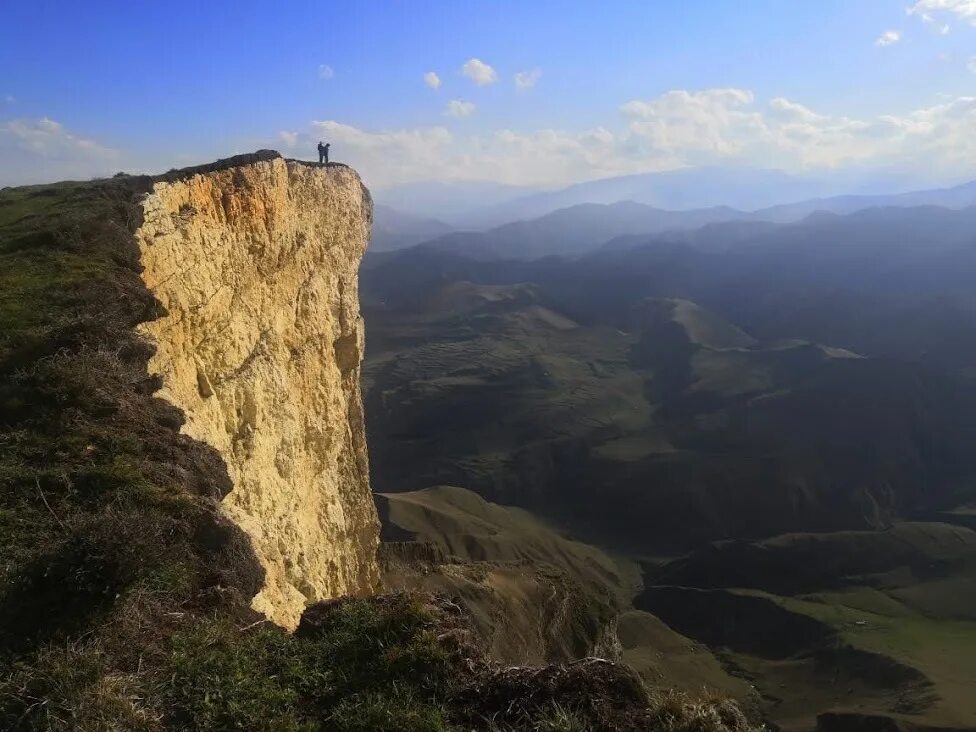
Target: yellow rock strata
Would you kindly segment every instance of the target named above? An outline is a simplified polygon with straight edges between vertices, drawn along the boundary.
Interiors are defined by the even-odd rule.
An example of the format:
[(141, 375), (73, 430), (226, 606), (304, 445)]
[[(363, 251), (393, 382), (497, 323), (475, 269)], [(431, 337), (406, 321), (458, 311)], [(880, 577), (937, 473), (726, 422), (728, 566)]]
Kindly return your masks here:
[(253, 607), (284, 627), (294, 628), (307, 602), (376, 590), (378, 523), (370, 489), (359, 379), (364, 333), (358, 298), (358, 267), (367, 243), (372, 213), (371, 201), (357, 174), (348, 168), (311, 166), (278, 158), (197, 174), (177, 181), (157, 183), (144, 202), (144, 222), (138, 233), (146, 284), (166, 308), (169, 314), (142, 327), (158, 348), (149, 368), (164, 379), (159, 394), (186, 414), (185, 433), (214, 447), (224, 457), (234, 486), (223, 502), (224, 509), (249, 535), (267, 574), (265, 587), (253, 600)]

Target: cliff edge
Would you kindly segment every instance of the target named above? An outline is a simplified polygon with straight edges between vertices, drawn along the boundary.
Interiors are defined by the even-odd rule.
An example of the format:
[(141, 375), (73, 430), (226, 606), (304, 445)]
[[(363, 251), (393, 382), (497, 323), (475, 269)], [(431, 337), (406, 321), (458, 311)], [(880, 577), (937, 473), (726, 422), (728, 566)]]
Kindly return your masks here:
[(316, 166), (273, 158), (156, 182), (143, 201), (143, 224), (137, 231), (145, 285), (164, 307), (167, 314), (140, 327), (157, 347), (148, 369), (163, 378), (158, 395), (184, 411), (184, 433), (213, 447), (225, 460), (234, 488), (222, 499), (225, 512), (250, 536), (267, 577), (252, 606), (286, 628), (295, 628), (308, 602), (377, 590), (378, 523), (370, 490), (360, 385), (360, 368), (364, 337), (358, 294), (358, 267), (369, 237), (373, 203), (355, 171), (343, 166)]
[(307, 165), (264, 151), (153, 178), (137, 175), (0, 190), (0, 730), (70, 730), (304, 730), (445, 732), (450, 729), (748, 730), (748, 723), (733, 705), (649, 695), (631, 671), (600, 660), (540, 668), (498, 667), (478, 648), (463, 610), (450, 601), (415, 592), (328, 600), (375, 589), (378, 527), (369, 488), (358, 379), (363, 337), (355, 276), (369, 231), (371, 203), (356, 174), (342, 165)]

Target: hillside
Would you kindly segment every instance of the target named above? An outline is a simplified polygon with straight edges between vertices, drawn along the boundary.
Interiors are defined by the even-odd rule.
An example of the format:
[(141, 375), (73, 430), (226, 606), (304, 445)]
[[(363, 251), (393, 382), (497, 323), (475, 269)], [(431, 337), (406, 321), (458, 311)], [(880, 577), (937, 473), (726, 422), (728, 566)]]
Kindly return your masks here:
[(536, 259), (548, 256), (573, 256), (592, 251), (611, 239), (630, 234), (653, 234), (671, 230), (694, 229), (713, 222), (732, 221), (745, 217), (745, 213), (726, 207), (721, 207), (684, 211), (668, 211), (632, 202), (625, 201), (607, 205), (584, 203), (558, 210), (538, 218), (507, 223), (483, 232), (457, 232), (430, 238), (422, 243), (425, 248), (460, 254), (476, 260), (507, 259)]
[(493, 657), (512, 662), (527, 656), (553, 661), (587, 655), (617, 658), (638, 672), (649, 686), (659, 689), (677, 689), (694, 694), (706, 688), (713, 694), (731, 695), (752, 708), (757, 704), (750, 686), (725, 672), (718, 660), (706, 649), (672, 630), (651, 614), (635, 609), (630, 601), (641, 585), (635, 563), (559, 534), (557, 529), (522, 509), (491, 503), (462, 488), (439, 486), (419, 491), (381, 495), (379, 501), (388, 578), (402, 586), (447, 592), (473, 610), (476, 631), (488, 637)]
[(861, 180), (844, 180), (792, 174), (779, 170), (712, 166), (619, 176), (587, 181), (548, 191), (531, 191), (480, 184), (417, 184), (381, 194), (383, 202), (424, 216), (449, 217), (458, 229), (488, 230), (511, 222), (545, 217), (560, 210), (581, 206), (612, 206), (622, 203), (663, 209), (673, 214), (700, 209), (730, 207), (737, 210), (735, 218), (784, 223), (798, 221), (817, 211), (846, 214), (869, 208), (931, 206), (959, 209), (976, 205), (976, 185), (971, 182), (944, 188), (909, 190), (911, 177), (905, 179), (889, 174)]
[(368, 492), (358, 381), (362, 334), (355, 277), (370, 225), (370, 198), (353, 171), (341, 165), (315, 166), (260, 152), (154, 178), (130, 177), (2, 190), (0, 203), (0, 728), (14, 730), (302, 730), (595, 729), (747, 729), (748, 723), (729, 701), (704, 706), (691, 698), (648, 694), (634, 673), (614, 663), (592, 661), (537, 668), (499, 666), (481, 649), (458, 605), (422, 592), (369, 595), (378, 585), (376, 510)]
[[(440, 485), (415, 492), (377, 495), (378, 505), (382, 519), (387, 583), (407, 589), (422, 589), (456, 597), (471, 610), (477, 631), (486, 638), (493, 657), (505, 663), (562, 662), (589, 656), (613, 657), (613, 623), (639, 585), (639, 574), (635, 563), (614, 559), (594, 547), (565, 538), (526, 511), (490, 503), (468, 490)], [(412, 561), (418, 553), (425, 561)]]
[[(374, 482), (380, 491), (413, 490), (439, 481), (464, 485), (491, 499), (569, 521), (639, 552), (685, 550), (701, 541), (728, 537), (755, 538), (790, 531), (882, 527), (893, 518), (951, 503), (973, 469), (968, 446), (976, 430), (973, 408), (976, 392), (967, 381), (949, 381), (923, 368), (801, 340), (761, 342), (713, 312), (686, 300), (656, 299), (632, 306), (628, 331), (582, 320), (559, 309), (559, 300), (546, 285), (479, 285), (457, 282), (426, 293), (422, 300), (366, 308), (371, 322), (365, 385)], [(462, 308), (456, 300), (460, 291), (469, 293)]]
[(371, 233), (370, 250), (375, 252), (392, 251), (412, 246), (448, 233), (453, 228), (438, 220), (405, 213), (390, 207), (377, 204), (374, 208), (374, 219)]
[[(951, 728), (971, 726), (976, 709), (968, 692), (976, 678), (971, 660), (976, 631), (973, 600), (973, 574), (976, 558), (976, 536), (970, 529), (937, 523), (896, 523), (889, 530), (785, 535), (760, 542), (730, 542), (707, 547), (672, 562), (646, 568), (644, 592), (635, 600), (636, 606), (654, 613), (683, 633), (724, 649), (725, 664), (753, 675), (762, 694), (778, 699), (779, 718), (796, 722), (809, 717), (811, 695), (822, 707), (848, 711), (873, 708)], [(751, 624), (763, 623), (761, 634)], [(761, 638), (780, 641), (762, 645)]]

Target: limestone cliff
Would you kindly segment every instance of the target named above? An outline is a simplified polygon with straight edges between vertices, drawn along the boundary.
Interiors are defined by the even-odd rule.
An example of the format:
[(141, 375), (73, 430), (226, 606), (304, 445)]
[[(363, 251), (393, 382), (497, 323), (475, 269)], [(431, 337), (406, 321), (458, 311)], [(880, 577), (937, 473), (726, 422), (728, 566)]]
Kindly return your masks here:
[(222, 503), (227, 514), (247, 532), (266, 571), (265, 588), (253, 599), (253, 607), (284, 627), (295, 628), (308, 601), (375, 590), (379, 578), (375, 556), (379, 529), (370, 490), (359, 380), (364, 333), (358, 298), (358, 267), (368, 239), (373, 204), (357, 173), (344, 166), (321, 167), (264, 155), (158, 181), (143, 202), (144, 221), (137, 233), (146, 285), (168, 311), (165, 316), (141, 327), (157, 347), (149, 369), (163, 378), (159, 395), (184, 410), (184, 433), (212, 446), (224, 457), (234, 486)]

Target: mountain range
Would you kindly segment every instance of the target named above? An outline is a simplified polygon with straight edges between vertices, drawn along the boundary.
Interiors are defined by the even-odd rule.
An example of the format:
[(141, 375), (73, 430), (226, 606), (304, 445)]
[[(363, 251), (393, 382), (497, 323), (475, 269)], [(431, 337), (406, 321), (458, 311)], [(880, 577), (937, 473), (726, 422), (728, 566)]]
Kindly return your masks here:
[(782, 221), (795, 220), (817, 210), (845, 213), (871, 206), (939, 205), (950, 207), (962, 207), (976, 203), (976, 186), (972, 183), (940, 188), (922, 188), (918, 179), (891, 175), (853, 175), (826, 177), (790, 174), (782, 171), (746, 168), (704, 167), (614, 177), (580, 183), (556, 190), (540, 191), (491, 183), (466, 182), (444, 183), (417, 183), (376, 191), (376, 202), (416, 216), (441, 220), (457, 230), (486, 230), (512, 222), (538, 218), (558, 210), (582, 204), (609, 204), (628, 201), (672, 211), (728, 207), (755, 214), (763, 213), (763, 220)]

